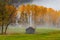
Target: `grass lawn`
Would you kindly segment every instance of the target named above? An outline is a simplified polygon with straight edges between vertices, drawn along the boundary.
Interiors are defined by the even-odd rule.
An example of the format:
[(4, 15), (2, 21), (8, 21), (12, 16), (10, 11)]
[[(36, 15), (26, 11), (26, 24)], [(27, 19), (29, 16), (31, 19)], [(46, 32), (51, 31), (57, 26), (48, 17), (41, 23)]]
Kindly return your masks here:
[[(15, 32), (11, 34), (5, 35), (0, 35), (0, 40), (60, 40), (60, 30), (50, 29), (36, 29), (36, 30), (35, 34), (25, 34), (25, 32), (26, 31), (22, 30), (24, 32), (17, 33), (20, 31), (18, 29), (14, 30), (14, 31), (18, 31), (15, 33)], [(11, 29), (10, 31), (13, 32)], [(8, 31), (8, 32), (9, 32), (9, 31)]]

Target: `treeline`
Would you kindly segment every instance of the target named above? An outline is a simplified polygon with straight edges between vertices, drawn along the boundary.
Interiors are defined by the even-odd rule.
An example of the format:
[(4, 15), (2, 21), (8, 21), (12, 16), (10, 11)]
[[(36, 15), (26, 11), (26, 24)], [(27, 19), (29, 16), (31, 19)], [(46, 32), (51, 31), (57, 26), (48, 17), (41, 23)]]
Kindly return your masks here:
[[(34, 19), (35, 24), (40, 24), (38, 25), (43, 24), (47, 24), (51, 25), (58, 26), (60, 25), (60, 11), (58, 10), (54, 10), (53, 8), (49, 8), (42, 6), (37, 5), (33, 5), (27, 4), (29, 5), (22, 5), (18, 7), (18, 9), (24, 16), (24, 12), (29, 15), (31, 10), (33, 15), (32, 14), (33, 17), (33, 21)], [(26, 19), (25, 17), (24, 21)], [(22, 16), (22, 18), (23, 18), (23, 17)]]

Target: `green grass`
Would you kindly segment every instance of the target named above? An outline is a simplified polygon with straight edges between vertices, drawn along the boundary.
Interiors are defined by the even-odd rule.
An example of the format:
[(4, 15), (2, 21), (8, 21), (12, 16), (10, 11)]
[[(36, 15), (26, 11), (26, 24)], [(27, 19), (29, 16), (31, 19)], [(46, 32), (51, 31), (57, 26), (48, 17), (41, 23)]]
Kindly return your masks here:
[[(20, 29), (24, 32), (17, 33), (19, 32), (18, 29), (14, 30), (14, 31), (18, 30), (17, 31), (15, 34), (15, 32), (14, 33), (6, 35), (0, 35), (0, 40), (60, 40), (60, 30), (50, 29), (36, 29), (36, 30), (35, 34), (26, 34), (24, 30)], [(8, 30), (12, 32), (13, 32), (12, 30)]]

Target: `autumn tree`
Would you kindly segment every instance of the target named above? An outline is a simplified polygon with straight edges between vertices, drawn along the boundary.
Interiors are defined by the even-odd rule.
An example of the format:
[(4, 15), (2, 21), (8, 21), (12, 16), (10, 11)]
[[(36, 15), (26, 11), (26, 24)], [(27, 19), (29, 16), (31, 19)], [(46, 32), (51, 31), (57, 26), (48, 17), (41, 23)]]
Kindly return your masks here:
[(6, 34), (7, 29), (9, 24), (15, 21), (16, 11), (17, 11), (15, 7), (11, 5), (6, 5), (5, 8), (6, 8), (5, 13), (6, 11), (5, 16), (6, 18), (4, 19), (8, 22), (5, 22), (6, 26), (5, 31)]
[[(12, 14), (16, 12), (16, 8), (13, 6), (8, 4), (7, 1), (1, 1), (0, 4), (0, 16), (1, 14), (0, 18), (1, 22), (0, 20), (2, 30), (0, 31), (2, 31), (1, 34), (3, 34), (4, 32), (4, 26), (6, 26), (5, 31), (5, 33), (6, 33), (7, 28), (11, 21), (11, 19), (14, 14)], [(2, 3), (1, 4), (1, 2), (2, 2)]]

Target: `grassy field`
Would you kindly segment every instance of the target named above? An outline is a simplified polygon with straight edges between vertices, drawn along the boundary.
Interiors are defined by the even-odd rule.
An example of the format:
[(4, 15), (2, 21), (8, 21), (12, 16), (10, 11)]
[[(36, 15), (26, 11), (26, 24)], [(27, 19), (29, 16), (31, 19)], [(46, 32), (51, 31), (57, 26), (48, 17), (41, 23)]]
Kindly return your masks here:
[[(0, 35), (0, 40), (60, 40), (60, 30), (54, 29), (36, 29), (36, 30), (35, 34), (27, 34), (25, 33), (25, 29), (20, 29), (20, 32), (19, 29), (10, 29), (6, 32), (8, 33), (12, 32), (11, 34), (4, 35)], [(10, 31), (11, 32), (9, 32), (9, 31)], [(15, 32), (13, 32), (13, 31), (14, 31)]]

